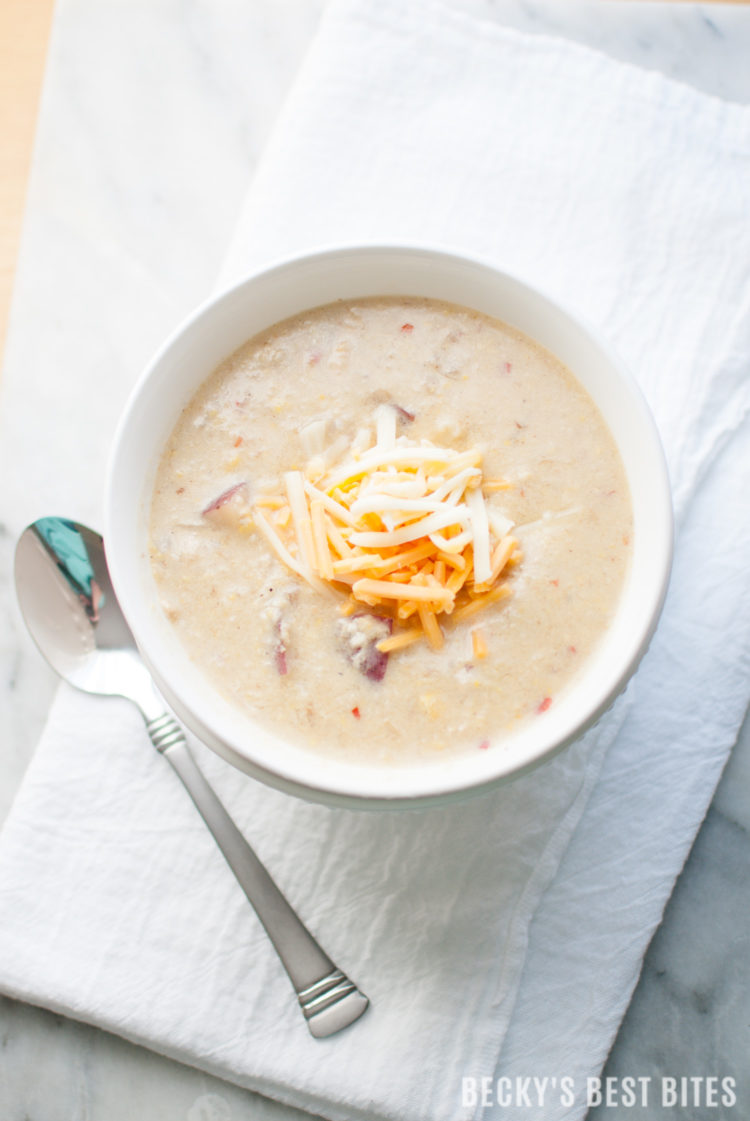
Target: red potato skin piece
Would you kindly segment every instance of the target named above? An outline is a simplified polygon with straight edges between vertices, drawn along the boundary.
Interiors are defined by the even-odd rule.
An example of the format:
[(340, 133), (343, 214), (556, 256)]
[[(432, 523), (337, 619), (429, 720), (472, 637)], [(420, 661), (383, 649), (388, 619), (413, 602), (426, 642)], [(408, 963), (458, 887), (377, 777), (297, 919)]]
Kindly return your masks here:
[[(361, 673), (370, 680), (376, 682), (382, 681), (386, 673), (389, 656), (387, 652), (383, 653), (377, 649), (376, 640), (367, 646), (362, 662), (359, 667)], [(372, 617), (387, 624), (389, 634), (393, 632), (393, 620), (389, 617), (374, 615)], [(352, 617), (354, 618), (361, 617), (367, 613), (361, 613)]]
[(286, 648), (283, 643), (280, 640), (274, 651), (274, 660), (277, 671), (280, 676), (284, 676), (288, 673), (288, 669), (286, 653)]
[(362, 671), (367, 678), (375, 682), (381, 682), (386, 674), (389, 654), (377, 650), (373, 645), (372, 652), (368, 656)]
[(234, 496), (238, 494), (246, 488), (246, 484), (242, 482), (232, 486), (223, 492), (201, 511), (203, 516), (209, 516), (227, 504)]
[[(385, 675), (387, 669), (389, 654), (379, 651), (374, 642), (369, 649), (363, 669), (363, 673), (371, 680), (377, 682), (382, 681)], [(383, 621), (388, 623), (389, 633), (392, 633), (393, 625), (393, 619), (380, 616), (375, 616)]]
[(410, 412), (401, 406), (396, 404), (394, 407), (401, 420), (406, 423), (412, 423), (415, 419), (415, 414)]

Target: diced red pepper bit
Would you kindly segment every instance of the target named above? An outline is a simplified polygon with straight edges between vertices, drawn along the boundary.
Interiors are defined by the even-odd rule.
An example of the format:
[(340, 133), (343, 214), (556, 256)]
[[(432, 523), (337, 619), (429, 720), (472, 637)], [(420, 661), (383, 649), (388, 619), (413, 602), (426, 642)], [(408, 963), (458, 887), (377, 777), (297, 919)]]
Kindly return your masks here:
[(351, 710), (353, 716), (357, 719), (361, 719), (361, 713), (358, 706), (354, 706)]
[(183, 494), (185, 490), (185, 488), (183, 487), (179, 487), (176, 492), (178, 494)]
[(506, 373), (510, 373), (512, 369), (512, 365), (510, 361), (506, 361), (504, 365)]
[(573, 654), (577, 653), (577, 649), (576, 646), (572, 644), (568, 646), (568, 650)]
[(548, 710), (552, 702), (552, 698), (550, 696), (546, 696), (539, 705), (537, 709), (537, 713), (542, 713)]
[(549, 581), (553, 586), (558, 587), (559, 585), (559, 581), (556, 577), (555, 579), (552, 579)]
[(234, 447), (238, 447), (242, 445), (243, 441), (243, 436), (239, 436), (235, 439), (234, 443)]
[(489, 749), (490, 743), (488, 739), (484, 739), (479, 745), (479, 750), (485, 750)]
[(413, 324), (409, 323), (404, 323), (401, 328), (401, 331), (409, 333), (414, 330)]

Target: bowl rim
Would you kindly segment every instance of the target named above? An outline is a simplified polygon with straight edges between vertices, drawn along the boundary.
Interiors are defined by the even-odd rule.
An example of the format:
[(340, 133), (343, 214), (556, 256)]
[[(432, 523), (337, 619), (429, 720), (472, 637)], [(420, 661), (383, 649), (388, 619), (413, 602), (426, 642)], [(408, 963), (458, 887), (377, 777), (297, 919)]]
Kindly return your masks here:
[[(406, 243), (334, 244), (288, 256), (249, 271), (244, 277), (201, 302), (166, 338), (137, 378), (116, 428), (105, 482), (105, 540), (114, 588), (144, 658), (160, 690), (180, 718), (205, 743), (239, 769), (268, 784), (305, 798), (343, 806), (371, 808), (424, 806), (491, 789), (539, 766), (584, 734), (613, 703), (635, 671), (655, 631), (667, 591), (673, 551), (673, 514), (667, 466), (656, 424), (635, 378), (597, 329), (534, 284), (482, 258), (432, 244)], [(122, 491), (122, 474), (127, 468), (127, 446), (137, 428), (139, 402), (174, 350), (194, 333), (205, 329), (234, 301), (261, 285), (304, 267), (313, 269), (331, 262), (356, 262), (364, 257), (373, 260), (400, 257), (487, 273), (496, 281), (510, 286), (547, 315), (556, 315), (600, 355), (631, 404), (655, 472), (649, 500), (655, 509), (655, 539), (650, 542), (653, 566), (642, 616), (619, 663), (619, 671), (584, 709), (582, 717), (547, 739), (544, 748), (533, 750), (523, 762), (503, 765), (506, 753), (482, 752), (487, 764), (464, 768), (471, 777), (462, 782), (456, 761), (467, 756), (452, 752), (452, 763), (394, 767), (325, 763), (315, 751), (286, 745), (279, 759), (239, 744), (225, 709), (235, 707), (224, 701), (206, 677), (202, 679), (215, 704), (209, 715), (206, 704), (198, 704), (169, 668), (170, 653), (158, 639), (146, 613), (151, 607), (141, 601), (124, 556), (140, 540), (135, 529), (118, 518), (118, 493)], [(180, 396), (182, 406), (191, 398), (194, 388)], [(396, 774), (402, 779), (400, 785), (388, 780)], [(329, 301), (307, 302), (307, 309)], [(228, 345), (225, 357), (235, 348)]]

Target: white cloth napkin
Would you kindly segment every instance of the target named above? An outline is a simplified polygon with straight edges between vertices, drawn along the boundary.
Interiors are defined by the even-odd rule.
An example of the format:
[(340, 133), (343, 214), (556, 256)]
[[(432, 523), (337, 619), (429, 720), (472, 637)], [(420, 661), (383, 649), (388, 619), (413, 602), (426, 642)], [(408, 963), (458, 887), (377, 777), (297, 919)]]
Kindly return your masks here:
[(746, 442), (750, 392), (750, 113), (568, 43), (505, 31), (423, 0), (405, 7), (392, 0), (348, 0), (329, 9), (265, 156), (228, 256), (223, 281), (286, 253), (347, 241), (433, 242), (486, 257), (548, 290), (605, 331), (634, 369), (661, 426), (674, 483), (679, 525), (674, 581), (659, 633), (626, 699), (585, 739), (541, 770), (496, 793), (445, 809), (377, 816), (308, 805), (260, 787), (196, 744), (201, 764), (263, 860), (334, 959), (370, 995), (374, 1007), (355, 1028), (322, 1044), (309, 1039), (285, 977), (237, 886), (168, 766), (147, 745), (138, 716), (124, 702), (91, 700), (63, 688), (0, 841), (0, 989), (90, 1022), (329, 1118), (469, 1118), (483, 1112), (462, 1089), (462, 1078), (510, 1075), (573, 1078), (575, 1107), (549, 1089), (536, 1118), (580, 1117), (585, 1076), (599, 1069), (636, 977), (643, 951), (698, 827), (747, 704), (750, 652)]

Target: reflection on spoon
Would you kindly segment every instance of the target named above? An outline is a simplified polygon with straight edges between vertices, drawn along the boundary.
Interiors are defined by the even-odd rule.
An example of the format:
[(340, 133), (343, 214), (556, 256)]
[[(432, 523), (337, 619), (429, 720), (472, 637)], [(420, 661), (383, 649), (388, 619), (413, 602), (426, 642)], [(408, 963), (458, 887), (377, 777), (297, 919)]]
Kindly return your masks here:
[(50, 554), (57, 562), (63, 575), (79, 593), (87, 614), (93, 623), (98, 623), (102, 593), (96, 580), (83, 536), (74, 522), (62, 518), (49, 517), (40, 519), (34, 523), (34, 529), (48, 547)]

